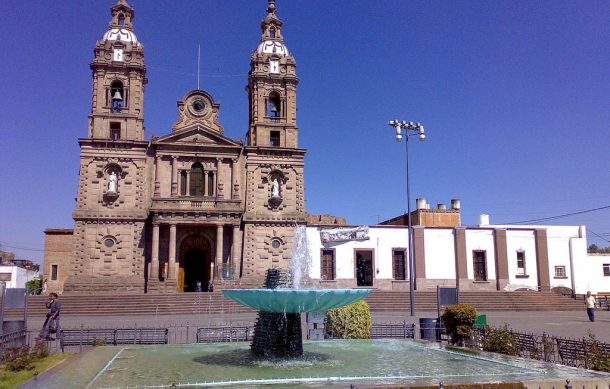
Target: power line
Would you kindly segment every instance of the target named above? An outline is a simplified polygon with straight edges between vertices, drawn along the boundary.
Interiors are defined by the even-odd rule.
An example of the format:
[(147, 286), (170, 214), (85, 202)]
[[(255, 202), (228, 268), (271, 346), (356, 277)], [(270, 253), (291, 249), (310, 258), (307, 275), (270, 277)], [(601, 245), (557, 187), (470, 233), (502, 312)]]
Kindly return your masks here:
[(43, 252), (46, 250), (42, 249), (38, 249), (23, 247), (8, 245), (1, 242), (0, 243), (1, 247), (4, 247), (14, 249), (24, 250), (29, 251), (34, 251)]
[(503, 223), (501, 224), (526, 224), (535, 223), (563, 218), (583, 214), (593, 212), (610, 208), (610, 205), (605, 206), (581, 211), (580, 211), (559, 215), (542, 218), (522, 221)]
[(606, 242), (610, 243), (610, 240), (606, 239), (608, 238), (605, 238), (599, 234), (596, 233), (588, 228), (587, 227), (587, 231), (591, 233), (596, 236), (602, 240), (606, 241)]

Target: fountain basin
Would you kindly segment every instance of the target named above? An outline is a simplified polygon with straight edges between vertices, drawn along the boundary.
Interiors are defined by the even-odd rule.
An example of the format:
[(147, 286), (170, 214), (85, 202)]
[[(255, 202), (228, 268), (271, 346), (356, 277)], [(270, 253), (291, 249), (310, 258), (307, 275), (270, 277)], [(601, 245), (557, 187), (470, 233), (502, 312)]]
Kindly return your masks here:
[(223, 291), (224, 296), (243, 305), (250, 307), (259, 311), (281, 313), (321, 312), (347, 305), (354, 303), (370, 295), (371, 289), (228, 289)]

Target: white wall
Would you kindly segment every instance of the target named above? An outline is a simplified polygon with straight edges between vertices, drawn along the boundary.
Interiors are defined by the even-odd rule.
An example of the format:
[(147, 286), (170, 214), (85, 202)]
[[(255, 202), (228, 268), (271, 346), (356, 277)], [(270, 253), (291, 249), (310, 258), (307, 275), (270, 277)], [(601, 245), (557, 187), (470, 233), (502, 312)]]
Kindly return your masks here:
[[(521, 286), (536, 289), (538, 284), (536, 248), (535, 235), (533, 230), (507, 230), (507, 251), (509, 278), (509, 283), (513, 291)], [(518, 271), (517, 262), (517, 251), (523, 251), (525, 254), (525, 271), (528, 278), (517, 278)]]
[[(586, 246), (583, 247), (585, 238), (579, 245), (576, 239), (580, 238), (580, 230), (579, 226), (547, 226), (548, 249), (549, 265), (549, 274), (551, 287), (563, 286), (571, 289), (572, 285), (570, 257), (574, 260), (574, 254), (578, 257), (578, 252), (582, 250), (581, 255), (586, 255)], [(566, 278), (555, 278), (555, 266), (564, 266), (566, 270)], [(571, 245), (570, 241), (572, 241), (572, 246), (577, 245), (573, 248), (579, 249), (575, 253), (571, 249)]]
[(16, 266), (11, 265), (9, 266), (4, 265), (0, 267), (0, 273), (11, 273), (11, 281), (7, 282), (6, 285), (7, 288), (25, 288), (26, 282), (38, 277), (38, 272), (29, 270)]
[(488, 280), (495, 280), (496, 276), (495, 263), (495, 250), (493, 230), (481, 229), (467, 230), (466, 231), (466, 252), (467, 264), (468, 278), (474, 280), (473, 250), (477, 250), (486, 251), (487, 269), (487, 276)]
[(588, 290), (595, 294), (602, 292), (610, 292), (610, 277), (604, 276), (603, 273), (603, 264), (610, 264), (610, 255), (590, 254), (576, 260), (575, 258), (575, 275), (576, 285), (575, 289), (577, 294), (585, 294)]
[(373, 256), (375, 264), (374, 279), (393, 279), (392, 264), (392, 248), (407, 248), (407, 229), (403, 227), (369, 227), (369, 235), (370, 239), (363, 241), (358, 241), (338, 242), (322, 244), (320, 239), (318, 227), (307, 227), (307, 236), (310, 248), (310, 252), (312, 260), (310, 268), (310, 278), (319, 280), (321, 268), (321, 248), (335, 249), (336, 279), (351, 279), (355, 278), (354, 249), (368, 249), (373, 251)]
[(426, 264), (426, 279), (455, 279), (455, 253), (454, 232), (452, 228), (442, 229), (434, 229), (428, 228), (424, 230), (424, 245)]

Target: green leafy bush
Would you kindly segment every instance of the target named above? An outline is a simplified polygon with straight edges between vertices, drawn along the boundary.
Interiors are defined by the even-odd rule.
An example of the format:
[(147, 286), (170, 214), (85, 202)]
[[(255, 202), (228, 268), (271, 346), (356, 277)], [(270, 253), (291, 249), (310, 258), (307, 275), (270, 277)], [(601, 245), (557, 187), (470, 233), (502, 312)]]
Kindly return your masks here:
[(464, 340), (470, 338), (472, 335), (472, 330), (477, 314), (476, 309), (470, 305), (466, 304), (449, 305), (445, 309), (442, 319), (447, 332), (451, 337), (451, 343), (455, 345), (456, 344), (463, 345)]
[(326, 323), (326, 331), (328, 335), (335, 338), (356, 339), (367, 339), (371, 337), (372, 323), (369, 304), (364, 301), (359, 302), (340, 308), (333, 309), (327, 312)]
[(486, 351), (500, 353), (508, 355), (517, 355), (517, 342), (516, 338), (506, 323), (504, 326), (500, 328), (486, 327), (486, 335), (483, 344), (483, 350)]
[(25, 346), (21, 347), (17, 347), (9, 348), (2, 354), (2, 359), (5, 363), (5, 368), (10, 371), (19, 371), (23, 370), (30, 369), (33, 358), (30, 353), (29, 347)]
[(92, 346), (96, 347), (97, 346), (104, 346), (107, 344), (106, 340), (94, 337), (93, 336), (92, 342)]
[(41, 278), (37, 278), (26, 282), (26, 289), (28, 293), (35, 294), (41, 294), (42, 288), (42, 280)]
[(33, 359), (41, 359), (46, 357), (49, 355), (49, 351), (48, 344), (45, 340), (41, 339), (36, 339), (34, 346), (30, 353)]
[(591, 369), (606, 372), (610, 372), (610, 355), (602, 348), (600, 343), (592, 332), (589, 329), (587, 342), (588, 348), (586, 356), (587, 358), (586, 362), (586, 366)]

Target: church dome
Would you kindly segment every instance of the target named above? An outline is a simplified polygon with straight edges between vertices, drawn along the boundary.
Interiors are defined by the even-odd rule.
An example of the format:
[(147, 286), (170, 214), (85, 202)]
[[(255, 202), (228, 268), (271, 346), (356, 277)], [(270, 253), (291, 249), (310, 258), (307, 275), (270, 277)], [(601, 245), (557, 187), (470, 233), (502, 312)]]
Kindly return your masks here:
[(123, 28), (112, 28), (106, 32), (103, 37), (103, 40), (110, 41), (119, 41), (127, 43), (130, 43), (134, 45), (139, 46), (138, 40), (135, 34), (131, 31), (127, 29)]
[(269, 40), (263, 40), (259, 45), (256, 50), (258, 54), (276, 54), (282, 56), (289, 56), (289, 52), (287, 47), (282, 43), (277, 41)]

